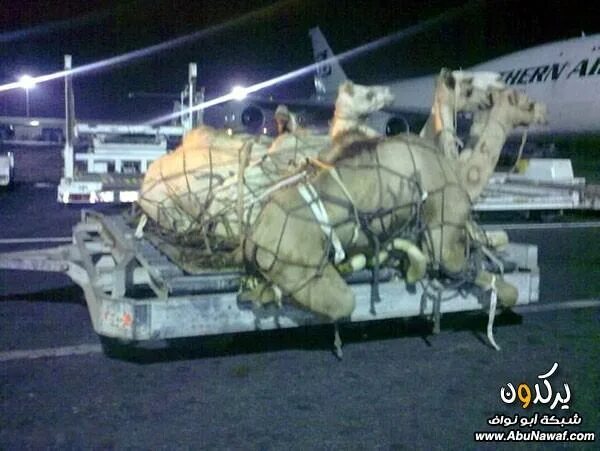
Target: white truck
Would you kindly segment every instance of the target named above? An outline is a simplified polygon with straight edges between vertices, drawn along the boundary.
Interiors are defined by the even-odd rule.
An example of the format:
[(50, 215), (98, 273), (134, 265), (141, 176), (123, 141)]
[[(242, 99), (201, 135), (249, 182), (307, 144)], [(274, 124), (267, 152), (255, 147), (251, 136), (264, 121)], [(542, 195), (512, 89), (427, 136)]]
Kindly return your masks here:
[[(165, 126), (155, 126), (136, 124), (96, 124), (76, 123), (75, 119), (73, 86), (70, 75), (65, 75), (65, 109), (66, 113), (65, 144), (63, 156), (64, 168), (57, 192), (57, 202), (66, 204), (75, 203), (87, 204), (102, 203), (129, 203), (137, 200), (138, 192), (144, 174), (150, 163), (167, 152), (169, 140), (180, 140), (186, 130), (191, 129), (200, 118), (201, 112), (187, 112), (181, 116), (181, 125)], [(190, 107), (197, 103), (201, 97), (196, 90), (196, 65), (192, 62), (189, 67), (189, 84), (181, 95), (181, 102), (187, 101), (186, 106)], [(65, 55), (65, 72), (71, 69), (71, 55)], [(81, 151), (81, 142), (90, 144)]]
[(157, 127), (138, 125), (112, 124), (99, 124), (93, 125), (80, 123), (75, 126), (75, 133), (80, 138), (88, 137), (89, 146), (82, 152), (74, 152), (73, 143), (67, 142), (65, 152), (65, 175), (60, 181), (57, 192), (57, 202), (68, 204), (73, 203), (92, 204), (106, 202), (111, 203), (115, 202), (125, 203), (137, 200), (138, 190), (143, 176), (151, 162), (159, 158), (167, 152), (167, 137), (181, 137), (184, 129), (175, 126)]

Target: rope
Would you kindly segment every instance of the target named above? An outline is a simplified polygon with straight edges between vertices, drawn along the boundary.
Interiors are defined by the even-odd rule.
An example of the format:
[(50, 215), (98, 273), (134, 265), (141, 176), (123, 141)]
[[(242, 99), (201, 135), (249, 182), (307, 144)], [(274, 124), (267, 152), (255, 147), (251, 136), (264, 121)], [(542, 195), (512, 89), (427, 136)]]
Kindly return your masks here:
[(143, 237), (143, 232), (148, 220), (148, 216), (144, 213), (143, 213), (140, 218), (139, 222), (134, 233), (135, 238), (140, 239)]
[(294, 175), (283, 179), (276, 183), (256, 197), (253, 192), (248, 195), (254, 196), (254, 199), (246, 203), (246, 205), (251, 206), (257, 203), (270, 196), (275, 192), (283, 188), (294, 184), (305, 178), (307, 174), (306, 171), (303, 171)]
[(339, 326), (337, 321), (335, 322), (334, 323), (334, 353), (336, 357), (341, 361), (343, 357), (342, 342), (339, 331)]
[(244, 180), (245, 170), (248, 165), (250, 153), (248, 145), (244, 145), (241, 150), (240, 155), (240, 161), (237, 175), (238, 179), (237, 188), (237, 211), (239, 227), (239, 234), (240, 246), (244, 245), (243, 244), (243, 237), (242, 228), (244, 216), (244, 194), (243, 196)]
[(351, 194), (341, 179), (340, 175), (336, 168), (332, 165), (324, 162), (316, 158), (310, 158), (309, 161), (312, 164), (324, 170), (328, 171), (332, 178), (338, 185), (350, 203), (353, 211), (355, 221), (355, 225), (353, 231), (353, 235), (351, 240), (351, 244), (355, 244), (358, 238), (360, 229), (360, 221), (358, 211), (354, 200)]
[(527, 139), (528, 131), (526, 128), (522, 134), (520, 146), (518, 152), (517, 157), (512, 167), (509, 172), (511, 174), (516, 172), (517, 168), (518, 165), (522, 157), (523, 150)]
[(494, 319), (495, 319), (497, 303), (497, 297), (496, 276), (492, 274), (492, 280), (490, 286), (491, 292), (490, 299), (490, 303), (488, 316), (487, 333), (487, 337), (492, 347), (498, 351), (502, 350), (497, 344), (494, 338), (493, 331)]
[(312, 212), (326, 237), (330, 239), (335, 251), (334, 263), (337, 264), (345, 259), (345, 252), (338, 236), (334, 229), (332, 227), (326, 210), (318, 194), (312, 184), (308, 182), (298, 185), (299, 193), (309, 206)]
[(497, 266), (503, 276), (504, 273), (504, 265), (502, 261), (491, 252), (487, 246), (483, 245), (482, 244), (480, 248), (486, 257), (487, 257)]

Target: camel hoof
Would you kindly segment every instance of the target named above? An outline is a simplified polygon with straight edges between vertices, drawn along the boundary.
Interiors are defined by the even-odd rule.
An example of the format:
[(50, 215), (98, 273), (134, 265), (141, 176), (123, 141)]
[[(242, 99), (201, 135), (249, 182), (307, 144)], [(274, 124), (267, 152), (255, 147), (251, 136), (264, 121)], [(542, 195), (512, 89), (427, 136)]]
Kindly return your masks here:
[(518, 296), (518, 290), (516, 287), (502, 279), (498, 279), (496, 282), (497, 292), (499, 302), (501, 306), (507, 308), (512, 307), (517, 304)]
[(493, 289), (492, 283), (497, 291), (497, 295), (500, 306), (507, 308), (514, 306), (518, 299), (518, 290), (517, 288), (500, 277), (492, 274), (485, 270), (481, 270), (473, 283), (485, 290)]
[(494, 249), (500, 249), (504, 247), (509, 244), (509, 240), (508, 235), (504, 230), (497, 230), (495, 231), (485, 231), (485, 235), (487, 239), (487, 242), (490, 247)]
[(365, 268), (367, 260), (364, 254), (357, 254), (348, 259), (340, 264), (336, 265), (337, 270), (342, 274), (346, 274), (351, 273), (355, 271), (359, 271)]
[(392, 247), (394, 249), (405, 253), (409, 260), (409, 266), (405, 276), (406, 282), (409, 284), (413, 284), (422, 279), (425, 275), (427, 268), (427, 258), (415, 244), (407, 240), (397, 238), (393, 240)]
[(242, 301), (250, 301), (257, 307), (259, 307), (274, 302), (280, 307), (282, 306), (282, 291), (276, 285), (268, 283), (255, 277), (248, 277), (245, 282), (244, 282), (239, 294), (239, 299)]

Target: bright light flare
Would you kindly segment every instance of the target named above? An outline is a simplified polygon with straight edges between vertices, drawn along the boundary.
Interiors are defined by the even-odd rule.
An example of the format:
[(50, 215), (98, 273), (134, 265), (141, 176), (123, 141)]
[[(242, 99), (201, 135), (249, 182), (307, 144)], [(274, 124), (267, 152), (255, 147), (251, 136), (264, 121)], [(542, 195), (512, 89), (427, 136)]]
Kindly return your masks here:
[(34, 88), (36, 85), (36, 79), (30, 75), (26, 74), (20, 77), (18, 82), (20, 87), (27, 90)]
[[(172, 49), (199, 40), (240, 25), (247, 22), (252, 23), (259, 19), (272, 16), (279, 11), (288, 11), (297, 0), (281, 0), (275, 4), (251, 11), (229, 20), (192, 33), (174, 38), (163, 42), (91, 63), (68, 70), (62, 70), (53, 73), (35, 77), (34, 79), (36, 83), (40, 83), (65, 77), (65, 76), (82, 74), (92, 71), (102, 70), (106, 68), (123, 64), (167, 50)], [(0, 92), (8, 91), (22, 87), (19, 81), (15, 82), (0, 85)], [(2, 42), (3, 35), (0, 33), (0, 42)]]
[(247, 97), (248, 93), (247, 89), (241, 86), (234, 86), (231, 91), (231, 95), (233, 99), (239, 101), (243, 100)]
[(40, 121), (38, 120), (31, 120), (29, 123), (30, 126), (37, 127), (40, 125)]
[[(243, 88), (246, 95), (310, 74), (317, 70), (320, 66), (329, 64), (336, 61), (340, 62), (377, 49), (408, 37), (419, 34), (444, 22), (452, 20), (472, 7), (471, 2), (464, 5), (447, 11), (437, 16), (389, 35), (383, 37), (333, 56), (321, 61), (311, 64), (262, 82)], [(145, 125), (155, 125), (172, 120), (195, 111), (206, 109), (213, 106), (233, 100), (237, 100), (234, 96), (233, 91), (228, 94), (220, 96), (205, 102), (198, 104), (191, 108), (185, 108), (178, 112), (165, 115), (148, 121)]]

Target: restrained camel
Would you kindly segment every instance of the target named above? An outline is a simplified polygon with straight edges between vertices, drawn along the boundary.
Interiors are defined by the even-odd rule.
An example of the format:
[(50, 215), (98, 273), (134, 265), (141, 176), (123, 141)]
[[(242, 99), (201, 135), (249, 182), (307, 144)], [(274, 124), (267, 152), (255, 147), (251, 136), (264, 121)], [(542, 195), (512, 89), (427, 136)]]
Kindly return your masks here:
[[(467, 252), (468, 242), (466, 228), (472, 200), (480, 194), (490, 177), (508, 133), (515, 127), (543, 121), (545, 109), (521, 93), (510, 89), (491, 89), (488, 94), (489, 106), (476, 115), (471, 142), (460, 159), (446, 157), (430, 141), (414, 135), (405, 135), (388, 138), (364, 138), (348, 143), (332, 162), (336, 170), (320, 169), (305, 183), (283, 189), (273, 194), (258, 216), (245, 242), (244, 253), (247, 262), (255, 267), (266, 279), (307, 308), (335, 320), (349, 316), (355, 307), (354, 294), (337, 271), (330, 257), (341, 247), (347, 250), (371, 247), (374, 238), (383, 243), (398, 238), (407, 238), (418, 245), (433, 268), (448, 276), (464, 273), (468, 267)], [(501, 303), (508, 305), (516, 301), (516, 289), (500, 281), (498, 293)], [(481, 282), (481, 271), (472, 280)], [(316, 211), (326, 212), (316, 220)], [(413, 277), (420, 277), (419, 270)]]

